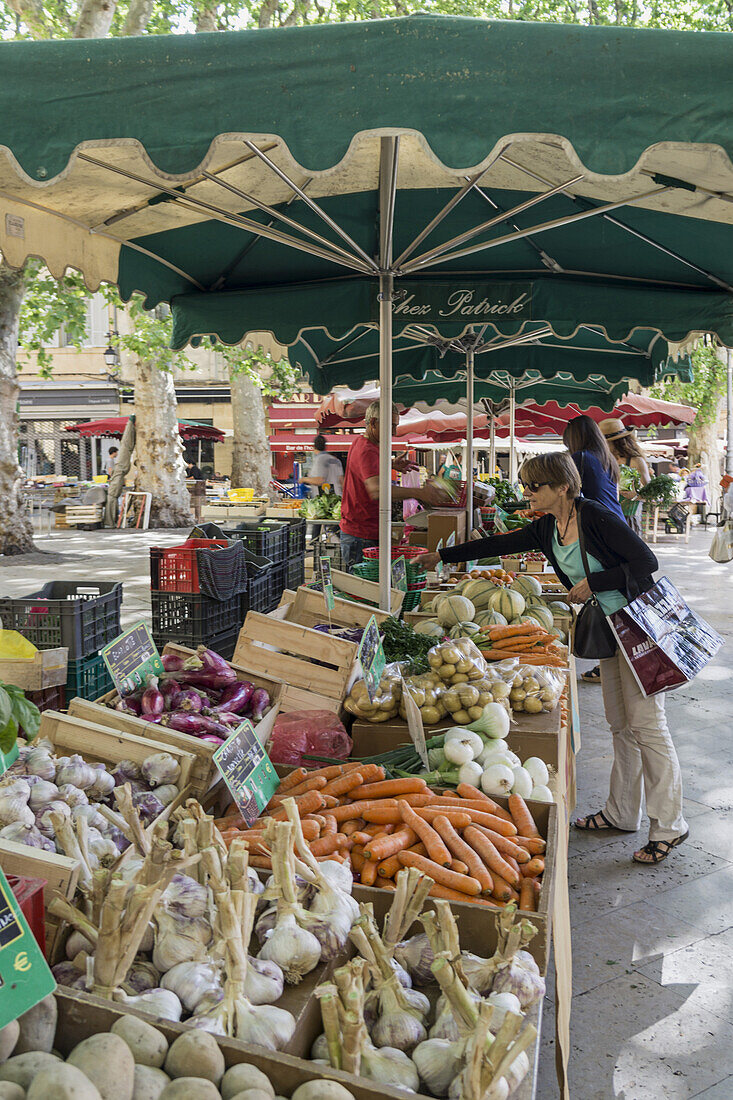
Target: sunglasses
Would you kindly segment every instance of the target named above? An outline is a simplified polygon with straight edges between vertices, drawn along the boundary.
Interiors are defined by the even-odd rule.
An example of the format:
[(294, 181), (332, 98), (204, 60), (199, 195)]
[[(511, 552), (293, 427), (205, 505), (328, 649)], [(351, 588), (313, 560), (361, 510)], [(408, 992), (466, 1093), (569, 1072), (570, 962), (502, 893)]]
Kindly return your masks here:
[(523, 489), (528, 491), (532, 493), (536, 493), (540, 488), (550, 485), (552, 483), (542, 482), (538, 482), (534, 481), (532, 482), (522, 482)]

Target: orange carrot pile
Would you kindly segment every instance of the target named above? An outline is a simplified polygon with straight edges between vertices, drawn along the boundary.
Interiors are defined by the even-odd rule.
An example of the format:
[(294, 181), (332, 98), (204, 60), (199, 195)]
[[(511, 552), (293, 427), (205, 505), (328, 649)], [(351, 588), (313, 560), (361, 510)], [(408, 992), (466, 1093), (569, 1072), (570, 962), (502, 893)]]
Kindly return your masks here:
[(433, 896), (497, 907), (512, 901), (531, 912), (537, 909), (546, 845), (523, 798), (510, 796), (505, 807), (468, 783), (441, 794), (431, 789), (420, 776), (386, 780), (383, 767), (351, 762), (307, 772), (299, 768), (284, 778), (262, 817), (248, 829), (235, 807), (216, 823), (227, 845), (236, 837), (246, 840), (252, 867), (271, 869), (270, 853), (264, 843), (264, 832), (268, 819), (284, 820), (283, 799), (292, 798), (300, 815), (305, 838), (315, 858), (349, 862), (357, 883), (392, 890), (401, 867), (415, 867), (434, 880)]
[(481, 633), (486, 635), (488, 643), (480, 648), (485, 660), (498, 661), (513, 657), (519, 657), (525, 664), (555, 667), (565, 667), (567, 663), (566, 649), (558, 643), (557, 637), (533, 622), (504, 626), (488, 626), (481, 628)]

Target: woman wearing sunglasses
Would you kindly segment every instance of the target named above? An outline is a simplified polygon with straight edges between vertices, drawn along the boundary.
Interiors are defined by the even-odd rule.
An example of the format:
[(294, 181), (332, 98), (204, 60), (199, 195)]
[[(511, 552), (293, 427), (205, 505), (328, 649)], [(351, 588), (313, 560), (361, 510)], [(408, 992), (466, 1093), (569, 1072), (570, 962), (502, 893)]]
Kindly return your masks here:
[[(557, 452), (529, 459), (519, 472), (532, 509), (545, 514), (522, 529), (456, 546), (422, 557), (427, 569), (439, 562), (453, 563), (503, 554), (540, 550), (548, 559), (575, 604), (583, 604), (594, 594), (607, 615), (627, 605), (630, 597), (651, 587), (658, 564), (654, 554), (621, 517), (595, 501), (582, 498), (580, 474), (569, 453)], [(632, 856), (640, 864), (658, 864), (689, 836), (682, 809), (681, 767), (666, 723), (664, 694), (644, 697), (623, 655), (618, 651), (600, 663), (605, 714), (613, 735), (614, 759), (611, 773), (609, 797), (604, 808), (574, 822), (577, 828), (589, 831), (614, 830), (636, 832), (640, 828), (644, 797), (650, 822), (649, 841)], [(590, 571), (590, 583), (586, 576), (578, 540), (578, 523), (582, 528)]]

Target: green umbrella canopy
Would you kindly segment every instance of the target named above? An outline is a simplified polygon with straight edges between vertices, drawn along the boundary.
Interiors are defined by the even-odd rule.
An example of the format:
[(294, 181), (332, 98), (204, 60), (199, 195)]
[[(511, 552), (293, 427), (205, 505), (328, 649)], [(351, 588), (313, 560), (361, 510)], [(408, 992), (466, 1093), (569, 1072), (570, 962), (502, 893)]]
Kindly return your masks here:
[[(630, 377), (647, 387), (668, 373), (691, 381), (691, 361), (685, 354), (673, 363), (667, 342), (652, 330), (636, 329), (624, 343), (611, 343), (600, 330), (584, 325), (568, 341), (557, 338), (546, 323), (530, 322), (521, 336), (513, 341), (502, 338), (489, 326), (474, 329), (474, 377), (486, 400), (501, 401), (508, 397), (510, 379), (532, 380), (536, 385), (553, 383), (559, 374), (581, 389), (592, 379), (592, 388), (621, 386), (620, 394), (626, 393)], [(355, 388), (379, 376), (379, 332), (375, 326), (359, 326), (341, 340), (333, 340), (324, 329), (305, 330), (287, 352), (291, 363), (302, 371), (316, 393), (328, 393), (335, 385), (347, 383)], [(465, 396), (466, 339), (449, 342), (432, 337), (428, 329), (413, 325), (401, 331), (393, 341), (394, 400), (408, 386), (415, 395), (422, 391), (425, 383), (437, 386), (440, 398), (454, 403)], [(561, 400), (552, 393), (543, 400)], [(530, 395), (524, 398), (541, 401), (540, 396)], [(419, 396), (403, 403), (414, 405)], [(578, 401), (577, 393), (567, 401)]]
[(570, 337), (582, 322), (600, 325), (611, 338), (624, 339), (640, 326), (658, 328), (672, 341), (702, 329), (733, 345), (733, 116), (728, 108), (733, 38), (726, 34), (702, 34), (420, 16), (405, 19), (219, 34), (0, 44), (0, 250), (12, 265), (40, 255), (57, 276), (69, 265), (82, 271), (91, 289), (104, 279), (119, 284), (125, 297), (140, 289), (149, 304), (172, 301), (176, 347), (205, 334), (235, 344), (249, 331), (266, 329), (288, 344), (306, 327), (325, 325), (333, 337), (377, 316), (378, 267), (395, 273), (395, 330), (418, 321), (451, 336), (473, 323), (489, 321), (511, 336), (529, 321), (548, 320), (557, 334)]

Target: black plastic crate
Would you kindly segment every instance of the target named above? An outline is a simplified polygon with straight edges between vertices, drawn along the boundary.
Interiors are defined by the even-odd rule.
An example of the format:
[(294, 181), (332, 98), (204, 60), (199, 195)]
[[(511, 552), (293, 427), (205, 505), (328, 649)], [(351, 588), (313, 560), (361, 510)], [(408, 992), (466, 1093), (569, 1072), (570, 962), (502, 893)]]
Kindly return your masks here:
[(243, 521), (234, 527), (223, 529), (224, 536), (228, 539), (237, 539), (242, 541), (247, 549), (252, 553), (270, 560), (275, 563), (283, 561), (288, 557), (288, 523), (282, 520), (259, 520)]
[(65, 708), (66, 702), (66, 690), (65, 685), (56, 685), (36, 691), (25, 690), (25, 696), (31, 702), (42, 712), (46, 710), (61, 710)]
[(78, 697), (93, 701), (110, 691), (114, 685), (104, 660), (101, 656), (93, 656), (76, 660), (69, 660), (66, 688), (67, 699)]
[(285, 588), (294, 590), (305, 583), (305, 556), (303, 552), (297, 555), (289, 558), (286, 564), (287, 567)]
[(282, 594), (286, 587), (288, 568), (288, 563), (285, 561), (273, 565), (270, 577), (270, 581), (268, 611), (274, 610), (279, 604)]
[[(206, 638), (195, 643), (196, 645), (203, 644), (227, 660), (231, 660), (234, 654), (240, 630), (237, 628), (232, 630)], [(191, 638), (183, 637), (160, 636), (153, 633), (153, 640), (161, 653), (166, 644), (173, 643), (192, 648)]]
[(70, 661), (93, 655), (121, 633), (120, 614), (122, 599), (122, 582), (108, 582), (86, 583), (54, 581), (43, 586), (39, 591), (22, 598), (0, 598), (0, 616), (4, 629), (17, 630), (40, 650), (67, 647)]
[(228, 601), (217, 601), (206, 596), (152, 591), (151, 595), (152, 617), (152, 632), (156, 640), (176, 641), (183, 645), (196, 646), (215, 636), (239, 629), (243, 620), (241, 595), (237, 594)]
[(288, 541), (287, 556), (291, 559), (305, 552), (306, 534), (306, 520), (301, 518), (296, 518), (284, 521), (288, 527)]

